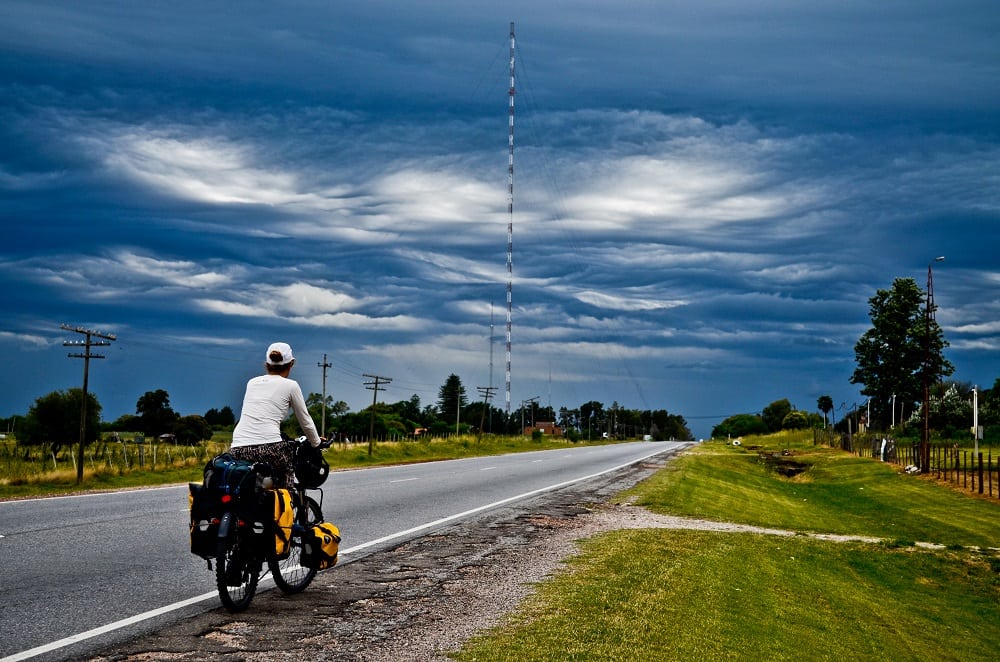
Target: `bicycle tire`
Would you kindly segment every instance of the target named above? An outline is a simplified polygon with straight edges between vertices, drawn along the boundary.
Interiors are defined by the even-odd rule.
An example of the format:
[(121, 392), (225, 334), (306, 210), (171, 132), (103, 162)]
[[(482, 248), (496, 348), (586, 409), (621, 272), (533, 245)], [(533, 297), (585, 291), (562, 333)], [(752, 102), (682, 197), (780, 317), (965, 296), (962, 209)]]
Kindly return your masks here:
[(303, 546), (301, 530), (321, 522), (323, 517), (319, 504), (311, 497), (303, 496), (303, 506), (296, 506), (295, 521), (298, 531), (293, 530), (290, 543), (290, 550), (287, 556), (280, 559), (272, 557), (268, 558), (268, 565), (275, 583), (284, 594), (293, 594), (303, 591), (312, 581), (317, 573), (317, 568), (305, 568), (300, 563)]
[(254, 551), (251, 542), (237, 532), (223, 540), (219, 540), (216, 558), (216, 581), (221, 603), (231, 612), (241, 612), (248, 608), (256, 592), (260, 575), (261, 560)]

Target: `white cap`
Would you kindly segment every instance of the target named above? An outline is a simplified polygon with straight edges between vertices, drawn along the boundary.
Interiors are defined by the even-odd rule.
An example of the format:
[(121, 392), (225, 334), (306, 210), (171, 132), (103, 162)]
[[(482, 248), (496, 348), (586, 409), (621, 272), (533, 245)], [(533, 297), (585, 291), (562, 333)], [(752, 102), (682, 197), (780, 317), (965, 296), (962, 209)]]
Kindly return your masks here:
[[(287, 343), (279, 342), (271, 344), (268, 348), (265, 358), (267, 364), (276, 366), (288, 364), (294, 360), (291, 347)], [(271, 356), (276, 353), (280, 355), (280, 358)]]

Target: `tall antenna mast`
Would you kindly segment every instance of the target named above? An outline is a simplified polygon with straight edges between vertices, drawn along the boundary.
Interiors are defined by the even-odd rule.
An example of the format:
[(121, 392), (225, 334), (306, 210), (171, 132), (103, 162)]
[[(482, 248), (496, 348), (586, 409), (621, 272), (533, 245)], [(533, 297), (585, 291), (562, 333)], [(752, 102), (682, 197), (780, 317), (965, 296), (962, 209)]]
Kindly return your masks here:
[(507, 244), (506, 327), (506, 362), (505, 377), (506, 381), (505, 398), (506, 413), (510, 414), (511, 400), (511, 340), (512, 318), (512, 250), (513, 214), (514, 158), (514, 109), (515, 87), (515, 37), (514, 24), (512, 20), (510, 27), (509, 69), (510, 73), (509, 96), (509, 153), (508, 176), (508, 211)]
[(495, 339), (494, 318), (494, 304), (491, 300), (490, 328), (489, 326), (489, 386), (493, 387), (493, 371), (494, 367), (493, 354), (493, 347)]

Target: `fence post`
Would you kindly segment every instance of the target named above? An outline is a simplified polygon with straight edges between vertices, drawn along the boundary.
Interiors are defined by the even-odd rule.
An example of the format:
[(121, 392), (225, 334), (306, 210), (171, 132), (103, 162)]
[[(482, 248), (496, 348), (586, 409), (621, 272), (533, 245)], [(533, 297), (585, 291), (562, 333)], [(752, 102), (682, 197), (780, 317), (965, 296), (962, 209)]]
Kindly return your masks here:
[(978, 488), (978, 493), (982, 495), (984, 491), (983, 484), (983, 453), (979, 451), (978, 458), (978, 477), (979, 481)]

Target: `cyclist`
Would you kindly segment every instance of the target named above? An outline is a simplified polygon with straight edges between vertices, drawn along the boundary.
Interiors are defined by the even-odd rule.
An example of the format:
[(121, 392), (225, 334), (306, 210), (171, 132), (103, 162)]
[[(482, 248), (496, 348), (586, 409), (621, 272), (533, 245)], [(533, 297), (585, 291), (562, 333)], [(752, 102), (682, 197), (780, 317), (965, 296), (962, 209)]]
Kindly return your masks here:
[(294, 471), (295, 445), (283, 439), (280, 426), (291, 407), (309, 443), (314, 447), (319, 447), (323, 442), (309, 413), (299, 384), (288, 376), (295, 362), (291, 347), (287, 343), (277, 342), (268, 346), (265, 363), (266, 374), (250, 379), (247, 384), (240, 418), (234, 430), (230, 453), (234, 458), (256, 462), (268, 462), (273, 468), (275, 481), (278, 487), (292, 487), (294, 483)]

